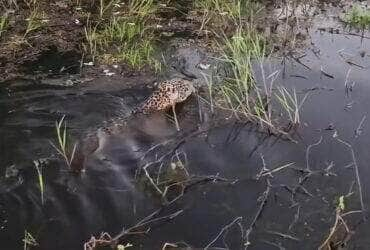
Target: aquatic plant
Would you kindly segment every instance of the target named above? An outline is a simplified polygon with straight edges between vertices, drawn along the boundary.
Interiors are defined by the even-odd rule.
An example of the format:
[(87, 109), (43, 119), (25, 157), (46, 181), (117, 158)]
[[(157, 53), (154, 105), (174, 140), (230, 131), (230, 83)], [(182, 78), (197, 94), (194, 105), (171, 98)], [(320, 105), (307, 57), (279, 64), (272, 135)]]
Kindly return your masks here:
[(354, 5), (346, 15), (344, 20), (345, 20), (346, 23), (353, 27), (361, 29), (365, 29), (370, 27), (370, 9), (365, 9), (358, 5)]
[(55, 124), (56, 133), (57, 137), (57, 145), (52, 142), (50, 142), (51, 144), (63, 158), (68, 167), (71, 167), (71, 164), (74, 158), (75, 152), (76, 152), (77, 144), (75, 143), (73, 147), (72, 151), (70, 151), (68, 146), (67, 139), (67, 126), (65, 120), (64, 122), (65, 116), (63, 116), (60, 121), (56, 121)]
[(24, 237), (22, 241), (23, 241), (23, 250), (28, 250), (30, 246), (38, 246), (38, 244), (36, 240), (32, 235), (31, 233), (26, 230), (25, 229), (24, 236)]
[[(283, 132), (273, 116), (273, 112), (282, 108), (286, 113), (291, 126), (300, 124), (300, 110), (306, 99), (307, 95), (302, 98), (298, 98), (296, 91), (290, 92), (284, 87), (278, 87), (276, 94), (274, 84), (279, 72), (276, 71), (265, 77), (264, 66), (265, 57), (268, 55), (268, 47), (264, 38), (257, 33), (251, 27), (250, 31), (245, 31), (240, 27), (232, 37), (225, 36), (221, 43), (218, 45), (221, 51), (220, 59), (226, 69), (226, 73), (220, 84), (214, 84), (212, 77), (207, 77), (206, 80), (209, 87), (209, 100), (212, 112), (215, 106), (224, 110), (232, 112), (235, 118), (242, 120), (248, 120), (257, 123), (263, 128), (268, 128), (270, 132)], [(260, 82), (256, 82), (255, 75), (255, 71), (258, 67), (262, 78)]]
[(222, 44), (219, 45), (222, 51), (220, 60), (225, 64), (227, 71), (227, 75), (219, 88), (213, 92), (221, 94), (220, 98), (216, 98), (218, 107), (229, 110), (239, 119), (245, 118), (249, 120), (253, 120), (258, 122), (263, 126), (265, 125), (272, 126), (271, 115), (266, 108), (267, 102), (265, 97), (270, 96), (269, 89), (266, 85), (262, 89), (256, 84), (252, 67), (254, 63), (262, 62), (266, 47), (264, 39), (256, 33), (243, 31), (242, 29), (238, 29), (236, 33), (231, 38), (225, 37)]
[(39, 188), (40, 190), (41, 202), (43, 206), (44, 203), (44, 193), (45, 189), (44, 186), (44, 182), (43, 178), (42, 169), (39, 161), (33, 161), (35, 167), (37, 172)]
[(307, 94), (300, 100), (298, 99), (297, 94), (295, 89), (293, 89), (293, 93), (290, 93), (285, 87), (281, 86), (280, 86), (276, 89), (278, 89), (278, 93), (274, 93), (277, 99), (288, 116), (289, 120), (292, 125), (298, 125), (300, 122), (300, 110), (308, 96), (308, 94)]

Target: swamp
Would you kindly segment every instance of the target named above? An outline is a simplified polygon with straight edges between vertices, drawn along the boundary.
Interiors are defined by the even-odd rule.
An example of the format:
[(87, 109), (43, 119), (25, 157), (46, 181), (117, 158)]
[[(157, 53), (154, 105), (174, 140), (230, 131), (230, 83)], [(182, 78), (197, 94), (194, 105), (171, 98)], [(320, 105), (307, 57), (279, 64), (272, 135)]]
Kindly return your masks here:
[(370, 104), (370, 1), (347, 0), (0, 0), (0, 250), (98, 250), (103, 249), (194, 250), (198, 249), (303, 250), (370, 250), (370, 181), (370, 123), (368, 115)]

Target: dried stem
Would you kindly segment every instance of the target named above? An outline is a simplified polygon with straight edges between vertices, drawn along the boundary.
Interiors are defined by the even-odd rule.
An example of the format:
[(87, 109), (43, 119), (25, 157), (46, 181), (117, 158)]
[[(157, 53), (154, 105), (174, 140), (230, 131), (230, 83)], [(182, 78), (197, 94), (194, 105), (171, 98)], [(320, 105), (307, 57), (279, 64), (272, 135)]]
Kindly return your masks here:
[(242, 218), (243, 217), (238, 217), (236, 218), (230, 223), (224, 226), (214, 239), (209, 243), (206, 245), (204, 249), (206, 250), (208, 249), (226, 232), (235, 224), (239, 222), (241, 222)]
[(254, 227), (264, 208), (270, 193), (271, 187), (271, 185), (269, 179), (266, 179), (267, 185), (266, 189), (263, 193), (258, 200), (260, 201), (260, 204), (256, 213), (245, 234), (244, 239), (244, 249), (247, 249), (250, 244), (251, 244), (249, 240), (249, 236), (251, 233)]
[[(345, 141), (339, 138), (336, 138), (338, 141), (344, 145), (349, 148), (353, 162), (353, 164), (355, 171), (355, 177), (358, 189), (360, 202), (362, 211), (365, 212), (366, 210), (363, 199), (363, 195), (362, 186), (360, 178), (359, 169), (356, 158), (355, 153), (353, 149), (352, 145)], [(365, 220), (365, 215), (364, 218)]]

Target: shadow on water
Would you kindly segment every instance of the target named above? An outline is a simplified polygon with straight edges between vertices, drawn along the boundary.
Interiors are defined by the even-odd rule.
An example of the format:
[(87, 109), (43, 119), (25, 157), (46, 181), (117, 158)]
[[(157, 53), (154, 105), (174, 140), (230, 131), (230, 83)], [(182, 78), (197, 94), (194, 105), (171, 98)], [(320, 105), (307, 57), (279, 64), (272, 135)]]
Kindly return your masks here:
[[(149, 93), (141, 89), (124, 89), (125, 81), (116, 82), (111, 90), (105, 79), (96, 80), (101, 90), (93, 90), (87, 86), (63, 88), (49, 86), (12, 89), (11, 85), (1, 92), (0, 119), (1, 178), (0, 183), (0, 237), (3, 249), (22, 249), (25, 230), (32, 233), (40, 245), (34, 249), (81, 249), (90, 236), (108, 232), (113, 235), (132, 225), (159, 208), (163, 208), (162, 214), (183, 210), (181, 214), (171, 220), (161, 221), (152, 225), (149, 233), (125, 237), (124, 242), (133, 244), (133, 249), (160, 249), (167, 242), (185, 242), (193, 247), (204, 248), (221, 232), (226, 233), (210, 246), (241, 250), (248, 243), (250, 249), (314, 249), (322, 243), (334, 222), (336, 202), (339, 196), (354, 192), (346, 200), (346, 210), (359, 210), (362, 206), (350, 152), (337, 138), (343, 139), (352, 145), (358, 163), (364, 207), (370, 208), (368, 175), (370, 171), (367, 165), (370, 160), (368, 152), (370, 141), (367, 134), (370, 130), (367, 113), (370, 102), (369, 72), (370, 62), (370, 41), (356, 36), (312, 32), (313, 49), (309, 48), (299, 62), (287, 59), (284, 64), (269, 62), (266, 68), (281, 70), (279, 83), (296, 90), (303, 95), (307, 92), (311, 93), (302, 110), (303, 121), (298, 143), (278, 139), (259, 132), (251, 125), (231, 124), (215, 127), (190, 136), (197, 129), (199, 121), (196, 115), (188, 115), (186, 107), (178, 113), (183, 130), (177, 134), (170, 119), (164, 114), (128, 121), (121, 133), (107, 137), (106, 147), (97, 154), (93, 154), (86, 163), (86, 171), (80, 175), (70, 173), (49, 143), (55, 139), (54, 123), (65, 114), (70, 133), (75, 138), (104, 121), (116, 116), (128, 116), (132, 108)], [(167, 152), (183, 152), (186, 156), (185, 167), (192, 176), (217, 176), (231, 180), (204, 182), (190, 186), (179, 200), (164, 207), (160, 198), (142, 183), (134, 181), (138, 168), (145, 163), (146, 151), (169, 139), (181, 144), (164, 144), (148, 157), (154, 161)], [(370, 244), (368, 222), (363, 222), (361, 213), (348, 216), (348, 226), (356, 232), (349, 241), (348, 249), (367, 249)], [(41, 162), (45, 184), (45, 205), (41, 204), (36, 172), (32, 160), (45, 159)], [(273, 177), (267, 178), (262, 166), (271, 169), (292, 163), (287, 167), (272, 173)], [(196, 101), (191, 99), (188, 105), (196, 110)], [(302, 181), (308, 167), (312, 174)], [(240, 216), (237, 224), (226, 226)], [(322, 142), (314, 145), (322, 136)]]

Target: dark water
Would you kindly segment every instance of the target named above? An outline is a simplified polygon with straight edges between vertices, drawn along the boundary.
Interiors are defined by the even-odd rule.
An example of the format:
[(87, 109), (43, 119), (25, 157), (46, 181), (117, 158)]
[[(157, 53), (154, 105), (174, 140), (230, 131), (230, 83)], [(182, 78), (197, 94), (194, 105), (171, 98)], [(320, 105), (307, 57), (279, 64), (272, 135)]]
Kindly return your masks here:
[[(352, 161), (350, 150), (338, 138), (347, 141), (353, 148), (359, 170), (364, 205), (367, 210), (370, 206), (370, 185), (367, 179), (370, 173), (368, 108), (370, 104), (370, 41), (356, 36), (312, 32), (312, 44), (300, 60), (306, 67), (292, 59), (274, 60), (265, 64), (266, 72), (281, 71), (277, 84), (296, 89), (300, 96), (310, 93), (301, 113), (302, 125), (295, 135), (297, 143), (265, 135), (252, 126), (234, 123), (210, 128), (206, 119), (199, 120), (197, 112), (197, 101), (193, 97), (179, 113), (182, 132), (177, 133), (173, 124), (166, 115), (157, 115), (128, 122), (121, 134), (109, 137), (107, 145), (101, 153), (90, 156), (86, 164), (86, 171), (80, 175), (70, 173), (48, 141), (55, 140), (54, 122), (65, 115), (71, 135), (76, 138), (89, 128), (93, 128), (105, 120), (118, 115), (124, 116), (148, 94), (148, 90), (131, 88), (126, 90), (127, 80), (103, 79), (77, 87), (58, 87), (54, 85), (38, 85), (25, 81), (1, 90), (0, 109), (0, 160), (0, 229), (1, 249), (22, 249), (25, 230), (33, 234), (39, 244), (31, 249), (83, 249), (83, 243), (93, 235), (97, 236), (102, 232), (108, 232), (113, 236), (124, 227), (128, 228), (156, 210), (162, 208), (157, 218), (179, 211), (183, 212), (171, 220), (161, 220), (152, 224), (149, 233), (125, 237), (122, 242), (134, 244), (131, 249), (161, 249), (165, 243), (183, 242), (195, 248), (205, 248), (228, 223), (241, 216), (240, 225), (235, 224), (211, 246), (241, 250), (246, 242), (246, 231), (251, 228), (248, 249), (315, 249), (323, 242), (334, 222), (336, 202), (340, 196), (353, 192), (346, 200), (346, 211), (361, 210), (360, 196), (353, 166), (347, 167)], [(139, 180), (135, 181), (137, 169), (171, 151), (178, 154), (190, 175), (199, 177), (214, 176), (225, 178), (230, 181), (204, 181), (188, 187), (180, 199), (166, 206), (158, 195)], [(369, 224), (359, 212), (345, 218), (350, 229), (355, 232), (345, 249), (370, 249)], [(36, 171), (32, 160), (46, 159), (42, 166), (45, 183), (45, 204), (41, 204)], [(257, 178), (263, 166), (262, 158), (269, 170), (292, 162), (294, 165), (272, 174), (273, 178)], [(313, 173), (301, 186), (297, 185), (306, 172), (298, 170), (307, 168), (307, 147), (322, 138), (322, 142), (309, 151), (308, 164)], [(171, 142), (145, 154), (152, 146), (169, 140)], [(151, 79), (126, 79), (150, 84)], [(346, 75), (348, 84), (355, 83), (352, 89), (345, 89)], [(177, 158), (170, 155), (165, 159), (167, 164)], [(260, 209), (262, 212), (254, 225), (253, 221)], [(351, 60), (352, 64), (345, 62), (344, 58)], [(199, 128), (205, 133), (195, 133)]]

